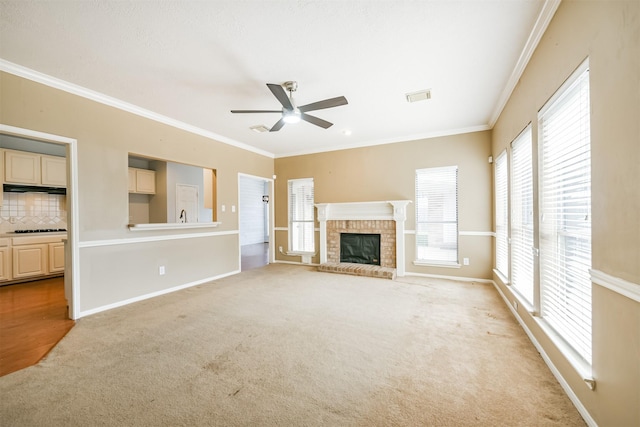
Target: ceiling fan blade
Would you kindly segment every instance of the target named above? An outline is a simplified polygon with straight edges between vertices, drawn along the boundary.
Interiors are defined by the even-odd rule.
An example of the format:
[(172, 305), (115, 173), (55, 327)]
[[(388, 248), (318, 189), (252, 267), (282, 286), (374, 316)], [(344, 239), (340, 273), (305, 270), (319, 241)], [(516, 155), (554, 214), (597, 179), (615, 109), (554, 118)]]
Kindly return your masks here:
[(278, 131), (284, 126), (285, 122), (283, 118), (282, 117), (279, 121), (274, 124), (270, 130), (270, 132), (274, 132)]
[(293, 107), (285, 91), (281, 85), (267, 83), (267, 85), (271, 91), (278, 100), (283, 106), (286, 110), (292, 110)]
[(312, 111), (329, 108), (348, 104), (347, 99), (343, 96), (339, 96), (341, 97), (337, 97), (316, 102), (299, 107), (299, 110), (302, 112)]
[(308, 122), (323, 128), (326, 129), (332, 126), (333, 124), (320, 118), (303, 113), (301, 115), (301, 119)]
[(231, 110), (231, 113), (282, 113), (282, 110)]

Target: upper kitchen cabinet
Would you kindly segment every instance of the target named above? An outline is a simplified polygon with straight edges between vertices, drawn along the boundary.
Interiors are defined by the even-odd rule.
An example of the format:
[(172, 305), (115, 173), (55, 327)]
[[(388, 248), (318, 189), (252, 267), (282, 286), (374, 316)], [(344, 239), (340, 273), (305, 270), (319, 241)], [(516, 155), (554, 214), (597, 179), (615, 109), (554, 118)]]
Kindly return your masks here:
[(150, 194), (156, 194), (156, 173), (152, 170), (133, 168), (129, 168), (129, 193)]
[(32, 153), (8, 150), (5, 150), (5, 182), (10, 183), (15, 183), (37, 185), (41, 183), (40, 155)]
[(61, 187), (66, 187), (67, 180), (66, 177), (66, 159), (64, 158), (41, 155), (41, 181), (43, 185)]
[(20, 151), (8, 150), (4, 150), (4, 182), (12, 184), (21, 184), (41, 186), (66, 187), (66, 159), (62, 157), (58, 157)]

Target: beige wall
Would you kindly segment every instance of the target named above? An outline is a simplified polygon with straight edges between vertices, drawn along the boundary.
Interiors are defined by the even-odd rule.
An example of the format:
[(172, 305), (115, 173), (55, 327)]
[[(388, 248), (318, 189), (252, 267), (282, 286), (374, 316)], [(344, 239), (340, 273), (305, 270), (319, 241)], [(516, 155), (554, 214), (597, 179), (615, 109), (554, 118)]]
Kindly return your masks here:
[[(0, 73), (0, 123), (8, 125), (77, 139), (78, 163), (79, 237), (80, 311), (85, 311), (154, 293), (210, 277), (227, 274), (239, 270), (238, 219), (229, 207), (238, 204), (238, 172), (269, 178), (273, 176), (273, 159), (225, 144), (6, 73)], [(185, 231), (133, 232), (128, 230), (128, 153), (209, 168), (217, 170), (217, 195), (219, 228), (206, 230), (231, 233), (226, 235), (175, 240), (159, 243), (134, 243), (134, 239), (181, 234)], [(166, 275), (159, 277), (158, 265), (166, 265)], [(95, 241), (117, 243), (95, 247)], [(219, 206), (227, 205), (226, 212), (221, 212)], [(203, 233), (192, 229), (189, 233)]]
[[(275, 159), (276, 187), (276, 227), (287, 228), (287, 180), (299, 178), (314, 178), (315, 203), (352, 202), (415, 199), (415, 170), (420, 168), (459, 165), (459, 232), (490, 232), (492, 228), (491, 187), (491, 165), (487, 162), (490, 151), (490, 131), (485, 131), (392, 144)], [(465, 257), (470, 258), (470, 265), (457, 268), (419, 267), (413, 265), (415, 240), (413, 234), (406, 234), (406, 272), (487, 279), (491, 279), (491, 237), (487, 235), (462, 235), (459, 240), (459, 253), (460, 261)], [(407, 208), (406, 230), (415, 230), (415, 210), (412, 202)], [(276, 245), (287, 249), (287, 231), (276, 231)], [(299, 262), (301, 257), (289, 257), (278, 254), (276, 259)], [(312, 261), (319, 262), (319, 254)]]
[[(588, 56), (590, 63), (592, 171), (592, 267), (637, 287), (640, 279), (640, 1), (563, 1), (493, 130), (492, 149), (494, 156), (503, 150), (529, 122), (533, 123), (534, 142), (537, 137), (537, 112), (578, 65)], [(518, 312), (592, 417), (600, 426), (640, 426), (640, 303), (595, 284), (593, 288), (593, 375), (597, 383), (596, 391), (590, 391), (576, 372), (545, 336), (535, 318), (521, 308)], [(514, 297), (508, 286), (504, 286), (496, 275), (495, 280), (510, 300)]]
[[(275, 227), (287, 228), (287, 179), (314, 177), (316, 202), (334, 202), (414, 199), (414, 169), (457, 164), (460, 168), (459, 228), (463, 233), (492, 231), (492, 167), (487, 162), (487, 155), (497, 156), (529, 122), (534, 123), (533, 132), (535, 140), (537, 112), (584, 58), (589, 57), (591, 68), (592, 128), (593, 268), (635, 284), (640, 283), (640, 118), (640, 3), (636, 1), (563, 1), (493, 130), (489, 131), (279, 159), (275, 160), (198, 136), (5, 73), (0, 73), (0, 123), (78, 139), (79, 173), (79, 233), (81, 245), (98, 240), (126, 240), (141, 236), (127, 231), (127, 154), (131, 153), (216, 169), (218, 185), (217, 205), (227, 204), (226, 213), (218, 210), (219, 230), (231, 234), (151, 243), (80, 247), (81, 310), (90, 310), (206, 278), (238, 270), (238, 218), (228, 207), (237, 204), (237, 172), (269, 178), (275, 172)], [(598, 383), (595, 391), (590, 391), (577, 373), (541, 329), (536, 319), (520, 307), (518, 313), (591, 417), (601, 426), (640, 425), (640, 307), (636, 301), (594, 284), (593, 295), (593, 375)], [(514, 296), (491, 271), (493, 260), (492, 237), (464, 235), (459, 240), (460, 258), (469, 257), (472, 265), (458, 269), (418, 267), (412, 265), (414, 238), (407, 234), (407, 272), (477, 278), (493, 278), (510, 301)], [(276, 231), (276, 246), (288, 247), (286, 231)], [(407, 230), (414, 230), (414, 206), (408, 208)], [(159, 279), (156, 266), (167, 264), (167, 275)], [(277, 260), (299, 262), (301, 258), (277, 255)], [(171, 235), (175, 232), (150, 232), (144, 236)]]

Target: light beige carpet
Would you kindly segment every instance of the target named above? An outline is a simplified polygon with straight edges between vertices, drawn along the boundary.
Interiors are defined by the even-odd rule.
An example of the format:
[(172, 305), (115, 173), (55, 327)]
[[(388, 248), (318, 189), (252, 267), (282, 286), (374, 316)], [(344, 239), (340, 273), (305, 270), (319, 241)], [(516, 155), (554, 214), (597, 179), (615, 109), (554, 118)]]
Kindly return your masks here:
[(277, 264), (81, 319), (72, 331), (39, 365), (0, 378), (0, 423), (4, 426), (414, 426), (580, 426), (585, 423), (491, 285), (404, 277), (396, 281), (322, 273), (311, 268)]

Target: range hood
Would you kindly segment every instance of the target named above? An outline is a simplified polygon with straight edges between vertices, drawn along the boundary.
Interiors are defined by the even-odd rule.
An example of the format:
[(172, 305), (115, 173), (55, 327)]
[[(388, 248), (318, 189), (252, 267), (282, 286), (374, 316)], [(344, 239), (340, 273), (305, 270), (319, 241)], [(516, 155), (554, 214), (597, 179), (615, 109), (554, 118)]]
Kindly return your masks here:
[(51, 187), (37, 186), (14, 184), (3, 184), (3, 192), (23, 193), (32, 192), (63, 195), (66, 195), (66, 188), (62, 187)]

